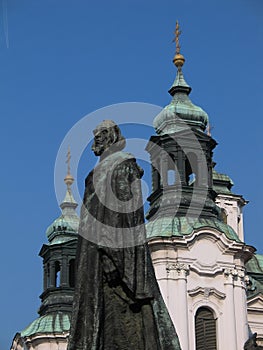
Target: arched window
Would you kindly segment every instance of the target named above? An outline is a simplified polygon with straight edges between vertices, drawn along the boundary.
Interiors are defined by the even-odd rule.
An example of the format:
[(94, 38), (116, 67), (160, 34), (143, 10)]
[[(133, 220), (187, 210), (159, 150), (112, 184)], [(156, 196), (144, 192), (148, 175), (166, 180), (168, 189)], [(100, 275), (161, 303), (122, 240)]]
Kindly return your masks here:
[(194, 183), (192, 182), (198, 181), (198, 177), (197, 179), (198, 173), (198, 166), (197, 157), (195, 153), (189, 152), (186, 156), (185, 170), (186, 178), (186, 182), (188, 185), (192, 185)]
[(60, 275), (61, 269), (59, 261), (56, 261), (55, 264), (55, 287), (59, 287), (60, 285)]
[(169, 186), (174, 185), (176, 182), (176, 175), (175, 170), (171, 169), (169, 169), (168, 172), (167, 177), (167, 181)]
[(175, 185), (178, 179), (177, 178), (176, 168), (174, 159), (172, 155), (169, 155), (167, 165), (167, 184), (170, 186)]
[(71, 259), (69, 262), (69, 286), (72, 288), (76, 287), (75, 286), (75, 259)]
[(213, 313), (210, 309), (205, 307), (200, 307), (197, 311), (195, 318), (195, 332), (196, 346), (196, 350), (217, 350), (216, 324), (216, 320)]

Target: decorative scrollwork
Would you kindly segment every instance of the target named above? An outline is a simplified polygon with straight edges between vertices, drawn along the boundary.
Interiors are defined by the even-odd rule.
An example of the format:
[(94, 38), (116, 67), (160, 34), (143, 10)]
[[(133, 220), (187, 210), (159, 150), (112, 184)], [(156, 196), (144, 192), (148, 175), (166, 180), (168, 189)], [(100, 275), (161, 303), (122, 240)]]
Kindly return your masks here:
[(186, 276), (189, 272), (189, 266), (188, 264), (180, 263), (168, 263), (166, 269), (169, 274), (171, 270), (172, 271), (175, 271), (179, 274), (177, 275), (182, 275)]

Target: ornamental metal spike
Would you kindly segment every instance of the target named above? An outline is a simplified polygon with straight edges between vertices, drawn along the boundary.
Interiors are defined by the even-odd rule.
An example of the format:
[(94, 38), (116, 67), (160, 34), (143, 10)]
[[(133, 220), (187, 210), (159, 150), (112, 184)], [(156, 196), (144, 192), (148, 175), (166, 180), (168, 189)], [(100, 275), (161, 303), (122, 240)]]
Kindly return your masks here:
[(180, 51), (181, 47), (179, 41), (179, 37), (181, 34), (182, 33), (180, 29), (178, 19), (176, 22), (176, 27), (174, 32), (175, 36), (173, 40), (174, 43), (175, 41), (176, 45), (176, 54), (180, 54)]
[(66, 162), (67, 164), (67, 174), (64, 180), (65, 184), (66, 183), (68, 191), (69, 191), (70, 194), (71, 192), (71, 185), (73, 184), (74, 180), (73, 176), (71, 175), (70, 168), (70, 164), (71, 156), (70, 147), (68, 147), (67, 158)]
[(71, 155), (70, 148), (68, 145), (67, 160), (66, 159), (67, 167), (67, 175), (70, 175), (70, 163)]
[(181, 34), (182, 33), (180, 29), (178, 19), (176, 22), (176, 27), (174, 32), (175, 36), (173, 40), (174, 43), (175, 41), (176, 47), (176, 52), (173, 61), (176, 66), (177, 66), (178, 70), (181, 70), (181, 68), (184, 64), (185, 60), (184, 56), (180, 53), (181, 48), (179, 40), (179, 37)]

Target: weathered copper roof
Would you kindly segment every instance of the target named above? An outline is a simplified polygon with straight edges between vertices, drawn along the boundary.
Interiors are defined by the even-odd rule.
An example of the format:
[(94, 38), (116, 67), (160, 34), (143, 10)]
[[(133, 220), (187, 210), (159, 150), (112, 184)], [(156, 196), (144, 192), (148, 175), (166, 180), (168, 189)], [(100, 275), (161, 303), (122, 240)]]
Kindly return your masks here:
[(190, 235), (194, 231), (198, 229), (205, 228), (213, 228), (225, 234), (226, 237), (237, 242), (241, 242), (234, 230), (228, 225), (218, 220), (214, 219), (210, 219), (198, 218), (198, 219), (187, 217), (160, 217), (151, 222), (148, 222), (146, 226), (147, 232), (147, 238), (160, 237), (174, 237), (172, 236), (182, 237), (186, 235)]
[(47, 229), (46, 234), (50, 244), (55, 244), (64, 242), (68, 240), (72, 239), (72, 235), (76, 235), (78, 232), (79, 222), (79, 218), (75, 210), (77, 206), (77, 204), (70, 190), (67, 189), (65, 198), (60, 206), (62, 210), (62, 215), (55, 219), (51, 225)]
[(225, 174), (219, 173), (214, 169), (213, 170), (213, 188), (217, 193), (224, 194), (233, 194), (231, 191), (231, 189), (234, 184), (232, 180), (229, 176)]
[(21, 332), (21, 336), (24, 337), (29, 336), (33, 334), (50, 333), (54, 334), (55, 333), (59, 333), (68, 332), (70, 327), (70, 313), (65, 313), (58, 311), (59, 312), (50, 313), (40, 317), (35, 320), (27, 327)]
[(173, 97), (172, 101), (156, 116), (153, 122), (153, 125), (158, 135), (159, 134), (168, 134), (173, 133), (182, 129), (186, 127), (193, 127), (203, 131), (206, 129), (208, 122), (208, 115), (201, 107), (194, 105), (188, 96), (192, 88), (187, 84), (185, 80), (181, 69), (178, 69), (176, 78), (169, 92)]
[(251, 298), (258, 294), (263, 294), (263, 255), (258, 254), (254, 254), (254, 255), (246, 264), (246, 268), (250, 283), (248, 286), (247, 290), (248, 298)]
[(256, 254), (247, 262), (246, 266), (247, 272), (251, 272), (255, 273), (262, 274), (262, 279), (263, 277), (263, 255), (257, 254)]

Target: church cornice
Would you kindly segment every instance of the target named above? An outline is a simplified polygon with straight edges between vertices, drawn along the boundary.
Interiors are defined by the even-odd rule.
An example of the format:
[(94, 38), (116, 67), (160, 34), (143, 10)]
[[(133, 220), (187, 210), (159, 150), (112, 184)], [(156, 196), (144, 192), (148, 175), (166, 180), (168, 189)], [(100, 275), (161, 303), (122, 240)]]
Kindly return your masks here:
[(58, 333), (60, 332), (54, 333), (40, 332), (32, 335), (30, 336), (25, 336), (21, 338), (23, 338), (23, 342), (27, 345), (28, 348), (30, 348), (34, 349), (36, 344), (47, 344), (49, 347), (51, 342), (56, 344), (59, 343), (66, 343), (69, 335), (69, 331), (65, 332)]
[(208, 147), (211, 151), (216, 147), (217, 143), (215, 140), (206, 134), (200, 131), (189, 127), (188, 129), (175, 132), (171, 134), (153, 135), (151, 136), (149, 141), (146, 147), (146, 151), (150, 152), (151, 150), (154, 155), (154, 148), (158, 154), (161, 146), (162, 148), (164, 144), (168, 145), (166, 151), (169, 151), (169, 144), (173, 150), (178, 148), (186, 150), (188, 147), (192, 149), (193, 135), (194, 134), (200, 143), (204, 147)]
[(223, 253), (231, 252), (231, 254), (236, 253), (238, 257), (242, 257), (244, 258), (252, 256), (255, 250), (255, 248), (251, 246), (245, 245), (245, 243), (236, 241), (228, 238), (224, 233), (211, 227), (205, 226), (201, 228), (193, 230), (192, 233), (185, 235), (181, 236), (161, 237), (157, 237), (149, 238), (148, 242), (150, 246), (173, 245), (175, 249), (182, 248), (189, 248), (195, 244), (197, 240), (200, 240), (204, 238), (210, 240), (218, 245), (220, 249)]
[(77, 244), (78, 237), (77, 235), (65, 242), (55, 244), (49, 245), (51, 244), (43, 244), (43, 245), (39, 253), (40, 258), (41, 257), (44, 257), (44, 255), (49, 254), (54, 251), (60, 250), (59, 251), (63, 250), (64, 254), (67, 250), (67, 249), (71, 250), (73, 247), (74, 249)]
[(244, 206), (249, 203), (249, 201), (244, 199), (245, 198), (241, 195), (232, 193), (228, 194), (218, 192), (217, 197), (218, 201), (220, 199), (225, 201), (229, 200), (229, 205), (233, 205), (232, 204), (233, 199), (236, 199), (239, 205)]

